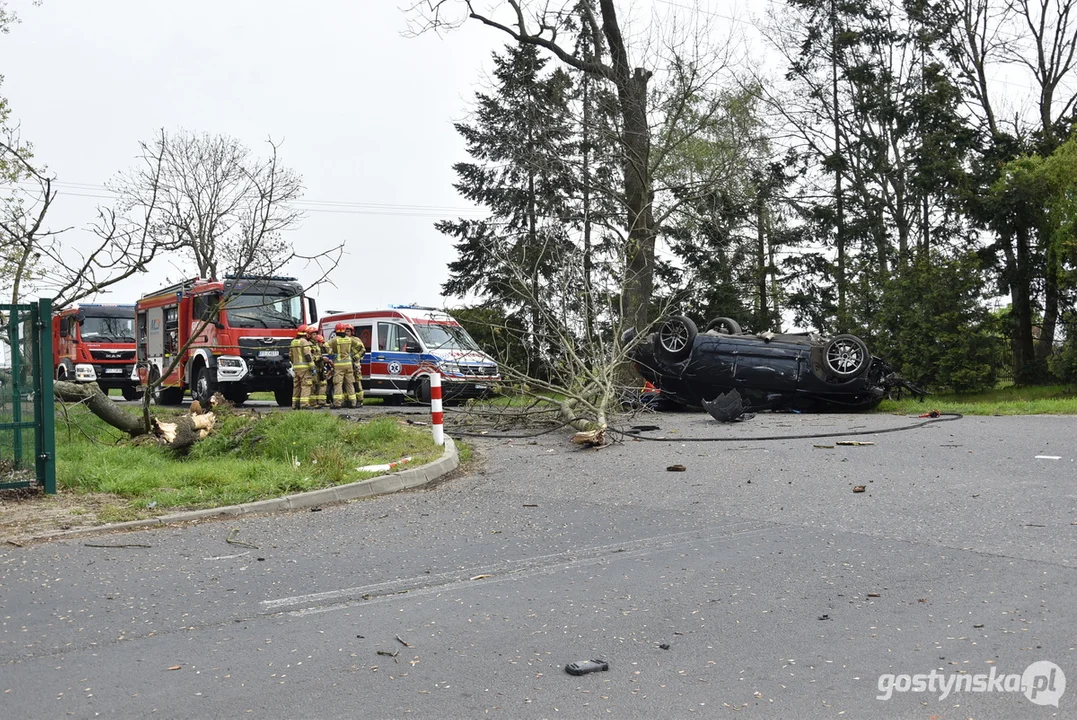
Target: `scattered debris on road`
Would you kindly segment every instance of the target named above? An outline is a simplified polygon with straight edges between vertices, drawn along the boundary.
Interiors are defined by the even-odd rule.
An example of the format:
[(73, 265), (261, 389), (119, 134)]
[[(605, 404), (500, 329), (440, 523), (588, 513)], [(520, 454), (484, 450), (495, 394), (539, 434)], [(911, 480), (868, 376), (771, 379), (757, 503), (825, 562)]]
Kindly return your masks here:
[(251, 549), (258, 549), (260, 548), (256, 545), (234, 539), (236, 535), (240, 532), (240, 528), (233, 528), (229, 534), (225, 541), (226, 543)]
[(862, 485), (856, 485), (858, 486), (854, 486), (852, 491), (855, 493), (862, 493), (866, 491), (866, 486)]
[(565, 670), (568, 674), (577, 676), (599, 671), (606, 671), (610, 668), (608, 662), (598, 659), (589, 661), (579, 661), (571, 663), (565, 666)]
[(704, 409), (716, 420), (720, 422), (733, 422), (751, 419), (755, 417), (754, 413), (747, 412), (741, 396), (735, 388), (725, 393), (720, 394), (710, 401), (703, 399), (701, 403)]
[(835, 444), (839, 446), (874, 446), (876, 443), (869, 441), (837, 441)]
[(606, 427), (603, 427), (588, 431), (582, 431), (575, 433), (571, 439), (572, 444), (584, 445), (592, 447), (602, 447), (607, 444), (605, 436)]
[(672, 472), (682, 472), (686, 471), (686, 467), (682, 464), (676, 464), (667, 466), (666, 470)]

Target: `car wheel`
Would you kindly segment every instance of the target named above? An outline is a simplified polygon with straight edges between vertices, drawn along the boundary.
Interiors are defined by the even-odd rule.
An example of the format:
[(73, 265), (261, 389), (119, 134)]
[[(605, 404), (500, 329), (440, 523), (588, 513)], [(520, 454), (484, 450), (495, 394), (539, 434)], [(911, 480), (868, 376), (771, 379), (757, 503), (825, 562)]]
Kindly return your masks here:
[(416, 382), (414, 393), (415, 393), (415, 398), (419, 403), (426, 404), (430, 404), (431, 400), (430, 381), (428, 376), (424, 376)]
[(716, 330), (720, 334), (736, 335), (741, 333), (742, 329), (736, 321), (727, 317), (718, 317), (709, 322), (706, 327), (706, 331)]
[(828, 342), (824, 349), (824, 361), (829, 372), (841, 379), (847, 379), (855, 377), (863, 373), (870, 366), (871, 359), (867, 346), (861, 339), (853, 335), (837, 335)]
[(673, 316), (663, 322), (658, 331), (656, 340), (658, 352), (670, 361), (680, 361), (689, 355), (698, 332), (697, 327), (691, 319), (683, 316)]

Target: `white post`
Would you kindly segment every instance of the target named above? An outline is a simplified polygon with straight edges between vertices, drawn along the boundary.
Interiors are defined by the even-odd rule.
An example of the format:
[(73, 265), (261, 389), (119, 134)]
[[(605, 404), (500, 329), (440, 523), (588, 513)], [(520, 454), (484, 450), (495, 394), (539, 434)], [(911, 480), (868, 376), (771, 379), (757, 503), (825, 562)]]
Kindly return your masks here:
[(444, 446), (443, 416), (441, 374), (435, 372), (429, 376), (430, 382), (431, 418), (433, 439), (436, 445)]

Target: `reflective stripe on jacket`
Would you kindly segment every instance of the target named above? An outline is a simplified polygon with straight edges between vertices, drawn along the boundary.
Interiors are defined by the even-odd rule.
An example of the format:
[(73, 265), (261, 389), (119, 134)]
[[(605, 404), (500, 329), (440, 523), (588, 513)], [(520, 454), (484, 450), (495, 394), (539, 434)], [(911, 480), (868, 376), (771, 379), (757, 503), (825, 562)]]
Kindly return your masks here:
[(312, 364), (311, 344), (307, 339), (298, 337), (292, 340), (290, 348), (290, 358), (292, 366), (294, 370), (309, 370)]

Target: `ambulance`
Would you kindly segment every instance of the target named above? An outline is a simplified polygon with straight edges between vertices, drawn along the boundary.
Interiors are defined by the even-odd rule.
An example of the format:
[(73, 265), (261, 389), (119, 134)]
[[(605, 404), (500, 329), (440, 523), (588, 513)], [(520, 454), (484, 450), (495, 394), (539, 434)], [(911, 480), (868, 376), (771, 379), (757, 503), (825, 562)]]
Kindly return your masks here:
[(331, 312), (320, 319), (320, 332), (327, 341), (334, 336), (337, 323), (350, 324), (367, 349), (361, 364), (363, 390), (366, 397), (383, 397), (388, 404), (400, 404), (409, 397), (426, 404), (430, 399), (430, 375), (440, 372), (444, 398), (484, 398), (501, 379), (497, 363), (481, 350), (464, 328), (451, 316), (437, 309), (417, 306), (392, 306), (388, 309), (347, 312)]

